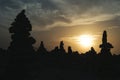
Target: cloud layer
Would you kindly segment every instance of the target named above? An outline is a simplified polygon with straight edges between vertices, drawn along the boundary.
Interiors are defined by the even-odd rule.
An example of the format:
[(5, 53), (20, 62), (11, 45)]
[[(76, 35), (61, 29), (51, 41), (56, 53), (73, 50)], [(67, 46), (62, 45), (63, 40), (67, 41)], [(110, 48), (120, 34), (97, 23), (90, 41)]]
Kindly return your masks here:
[(106, 25), (107, 24), (112, 24), (112, 27), (120, 25), (120, 19), (118, 19), (120, 16), (120, 1), (118, 0), (31, 0), (27, 1), (23, 0), (0, 0), (0, 20), (0, 24), (4, 25), (5, 26), (9, 26), (10, 24), (18, 13), (23, 9), (26, 9), (27, 13), (26, 13), (30, 19), (32, 24), (35, 27), (32, 29), (37, 30), (48, 30), (55, 27), (67, 27), (71, 26), (92, 24), (96, 24), (98, 23), (102, 25), (102, 24)]

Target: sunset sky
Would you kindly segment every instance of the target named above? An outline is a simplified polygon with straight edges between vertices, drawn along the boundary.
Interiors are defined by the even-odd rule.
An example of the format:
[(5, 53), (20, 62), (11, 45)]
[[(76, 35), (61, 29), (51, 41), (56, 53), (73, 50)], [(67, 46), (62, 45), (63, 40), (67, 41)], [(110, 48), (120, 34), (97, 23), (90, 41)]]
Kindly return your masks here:
[[(26, 15), (29, 19), (31, 22), (33, 30), (31, 33), (34, 38), (36, 39), (36, 43), (34, 45), (37, 49), (40, 44), (40, 41), (44, 41), (45, 46), (48, 50), (52, 50), (55, 46), (59, 46), (60, 41), (63, 40), (64, 42), (65, 48), (66, 50), (68, 46), (71, 46), (74, 51), (78, 51), (81, 53), (88, 51), (93, 46), (97, 52), (100, 52), (99, 45), (101, 44), (102, 36), (103, 31), (106, 30), (108, 35), (108, 41), (115, 47), (112, 49), (112, 53), (119, 54), (120, 54), (120, 0), (0, 0), (0, 47), (3, 48), (7, 49), (7, 48), (10, 44), (11, 38), (11, 34), (9, 34), (8, 28), (12, 25), (9, 25), (13, 22), (16, 16), (23, 9), (27, 10), (26, 11)], [(83, 35), (88, 35), (91, 43), (90, 45), (85, 46), (80, 42)]]

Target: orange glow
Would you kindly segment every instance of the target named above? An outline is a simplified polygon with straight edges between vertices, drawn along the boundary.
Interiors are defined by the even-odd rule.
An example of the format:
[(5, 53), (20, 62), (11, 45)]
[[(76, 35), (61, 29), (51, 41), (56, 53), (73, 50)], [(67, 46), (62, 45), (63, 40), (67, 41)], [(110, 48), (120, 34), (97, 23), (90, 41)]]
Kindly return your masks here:
[(76, 38), (78, 43), (83, 47), (85, 47), (85, 48), (93, 46), (94, 38), (92, 35), (83, 35), (79, 36)]

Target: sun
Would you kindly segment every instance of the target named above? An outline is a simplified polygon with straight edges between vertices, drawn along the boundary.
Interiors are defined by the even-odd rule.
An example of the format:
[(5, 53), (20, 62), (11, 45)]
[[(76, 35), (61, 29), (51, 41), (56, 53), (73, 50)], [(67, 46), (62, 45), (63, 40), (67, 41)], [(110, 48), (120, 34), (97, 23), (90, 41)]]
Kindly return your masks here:
[(93, 44), (94, 37), (91, 35), (82, 35), (77, 38), (79, 40), (77, 40), (80, 45), (84, 47), (91, 47)]

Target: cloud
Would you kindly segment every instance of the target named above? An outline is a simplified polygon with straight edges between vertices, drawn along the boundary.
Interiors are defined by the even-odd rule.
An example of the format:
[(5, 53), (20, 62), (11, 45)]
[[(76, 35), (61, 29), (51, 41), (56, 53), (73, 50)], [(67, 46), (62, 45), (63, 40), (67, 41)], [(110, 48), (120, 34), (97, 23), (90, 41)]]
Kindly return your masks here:
[(114, 16), (110, 19), (103, 21), (96, 22), (96, 24), (103, 25), (101, 26), (108, 27), (108, 29), (113, 29), (120, 28), (120, 15), (115, 15), (117, 16)]
[(27, 16), (29, 17), (31, 22), (34, 27), (32, 28), (35, 30), (47, 30), (51, 29), (55, 27), (66, 27), (80, 25), (97, 24), (105, 25), (109, 24), (115, 26), (117, 25), (115, 24), (120, 24), (115, 22), (114, 21), (114, 17), (117, 17), (120, 13), (120, 1), (118, 0), (81, 0), (28, 0), (30, 1), (24, 0), (1, 0), (0, 3), (0, 23), (1, 24), (5, 26), (10, 26), (11, 21), (13, 21), (13, 20), (17, 14), (18, 13), (23, 9), (25, 8), (27, 12)]
[(1, 30), (2, 29), (6, 29), (7, 27), (1, 24), (0, 25)]
[(37, 26), (39, 26), (40, 29), (45, 28), (46, 28), (46, 26), (54, 24), (55, 22), (59, 22), (70, 23), (71, 21), (64, 16), (64, 14), (58, 10), (56, 5), (49, 0), (42, 0), (38, 1), (40, 0), (37, 1), (31, 0), (28, 2), (23, 0), (19, 1), (13, 0), (9, 0), (8, 2), (5, 0), (6, 1), (2, 0), (4, 1), (0, 1), (1, 4), (3, 3), (3, 5), (1, 5), (3, 8), (4, 9), (0, 9), (0, 12), (2, 12), (0, 15), (1, 20), (0, 18), (1, 25), (2, 24), (6, 26), (9, 26), (5, 24), (8, 23), (6, 24), (10, 24), (13, 19), (17, 14), (18, 13), (21, 11), (19, 10), (26, 9), (27, 13), (26, 13), (30, 19), (32, 24), (36, 27)]
[[(30, 4), (27, 6), (28, 14), (31, 19), (31, 21), (33, 24), (33, 26), (41, 26), (39, 27), (44, 28), (51, 25), (56, 24), (54, 23), (59, 22), (70, 23), (71, 21), (69, 19), (59, 12), (59, 10), (51, 10), (47, 9), (47, 10), (42, 9), (41, 4), (39, 3), (35, 3), (37, 4)], [(31, 13), (31, 12), (35, 12), (36, 13)], [(33, 10), (30, 10), (31, 9)]]

